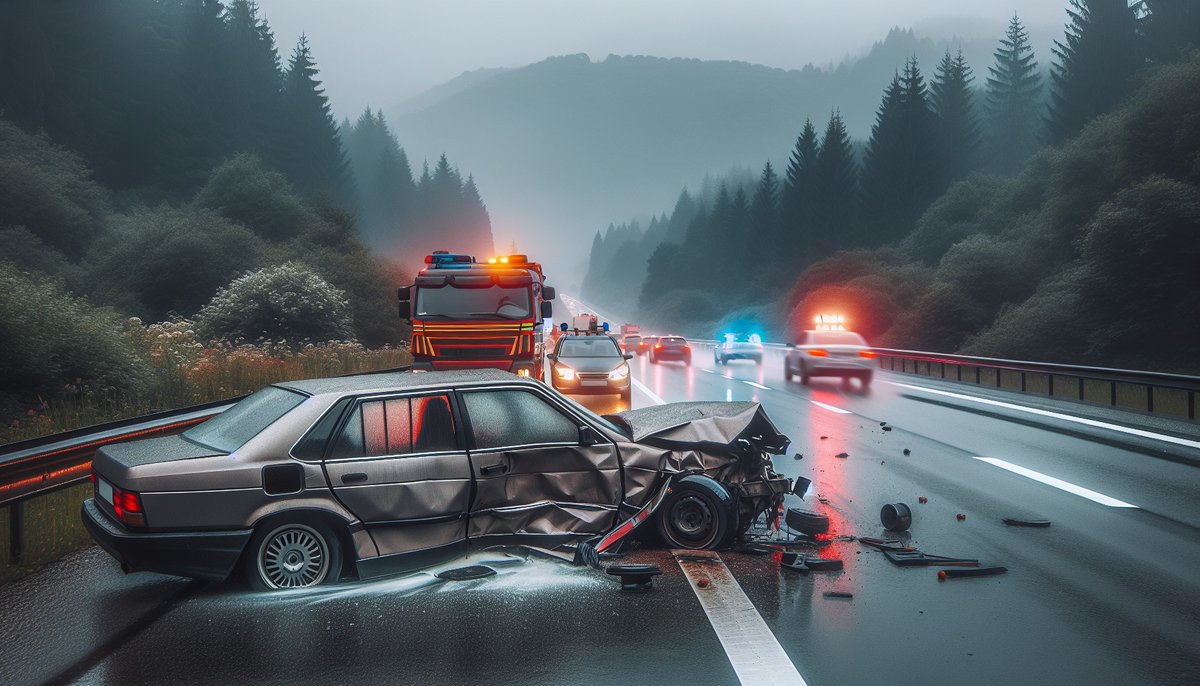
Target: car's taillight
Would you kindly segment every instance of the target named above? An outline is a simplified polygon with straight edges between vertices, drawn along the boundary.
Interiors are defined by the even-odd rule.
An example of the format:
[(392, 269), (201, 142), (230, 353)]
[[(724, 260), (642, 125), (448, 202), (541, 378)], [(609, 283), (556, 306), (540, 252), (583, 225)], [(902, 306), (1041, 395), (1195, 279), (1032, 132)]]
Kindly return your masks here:
[(684, 350), (690, 350), (690, 344), (685, 344), (683, 347)]
[(663, 347), (663, 345), (661, 344), (657, 344), (653, 347), (656, 349), (662, 349)]
[(876, 358), (877, 354), (872, 351), (864, 351), (859, 351), (859, 355), (864, 358)]
[(114, 511), (118, 519), (128, 525), (141, 527), (146, 525), (146, 519), (140, 497), (137, 493), (120, 489), (114, 486), (112, 498)]
[(94, 487), (98, 486), (98, 477), (95, 471), (93, 470), (90, 475), (92, 485)]
[(828, 352), (823, 349), (808, 349), (808, 354), (812, 356), (823, 357), (828, 357)]

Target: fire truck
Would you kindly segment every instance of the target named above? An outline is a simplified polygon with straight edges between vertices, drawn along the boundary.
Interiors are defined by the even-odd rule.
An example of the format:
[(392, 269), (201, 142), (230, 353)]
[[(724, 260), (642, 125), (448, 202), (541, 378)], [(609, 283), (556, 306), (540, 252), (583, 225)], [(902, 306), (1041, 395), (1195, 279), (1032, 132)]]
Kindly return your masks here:
[(543, 336), (544, 321), (553, 317), (554, 288), (546, 285), (541, 265), (521, 254), (493, 257), (481, 262), (469, 255), (437, 251), (425, 258), (426, 267), (418, 273), (412, 286), (401, 287), (398, 292), (400, 318), (412, 323), (411, 349), (414, 370), (424, 371), (481, 368), (495, 368), (539, 379), (543, 378), (544, 341)]

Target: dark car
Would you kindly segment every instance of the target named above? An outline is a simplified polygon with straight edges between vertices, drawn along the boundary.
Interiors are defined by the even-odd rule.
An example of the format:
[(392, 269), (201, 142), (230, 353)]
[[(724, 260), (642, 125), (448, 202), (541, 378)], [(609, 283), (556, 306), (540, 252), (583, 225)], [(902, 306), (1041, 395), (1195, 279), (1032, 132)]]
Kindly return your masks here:
[(256, 588), (304, 587), (337, 580), (345, 570), (366, 578), (438, 563), (472, 549), (517, 544), (548, 548), (589, 541), (592, 550), (609, 548), (643, 522), (650, 520), (670, 547), (700, 549), (724, 546), (763, 512), (775, 511), (791, 483), (772, 471), (770, 455), (782, 453), (789, 445), (756, 403), (681, 403), (641, 409), (601, 418), (540, 383), (495, 369), (457, 372), (397, 373), (279, 383), (248, 397), (216, 417), (179, 435), (105, 446), (94, 457), (95, 497), (83, 503), (83, 520), (92, 537), (129, 571), (145, 570), (220, 581), (240, 566)]
[(809, 330), (801, 333), (795, 345), (787, 353), (784, 364), (784, 376), (788, 381), (798, 374), (801, 383), (807, 385), (813, 376), (830, 376), (859, 379), (865, 388), (871, 383), (876, 355), (871, 351), (863, 337), (855, 332), (840, 330)]
[(614, 339), (606, 335), (565, 335), (560, 337), (553, 353), (548, 356), (550, 364), (549, 378), (552, 386), (563, 393), (572, 394), (619, 394), (626, 403), (631, 402), (632, 390), (628, 360), (632, 358), (631, 354), (623, 353)]
[(637, 355), (643, 355), (648, 353), (658, 341), (659, 336), (642, 336), (638, 344), (636, 352)]
[(756, 334), (727, 333), (717, 342), (714, 348), (714, 363), (723, 365), (733, 360), (751, 360), (758, 364), (762, 364), (763, 354), (763, 346), (760, 337)]
[(653, 365), (666, 361), (681, 361), (690, 367), (692, 354), (691, 347), (686, 340), (678, 336), (661, 336), (649, 352), (649, 360)]

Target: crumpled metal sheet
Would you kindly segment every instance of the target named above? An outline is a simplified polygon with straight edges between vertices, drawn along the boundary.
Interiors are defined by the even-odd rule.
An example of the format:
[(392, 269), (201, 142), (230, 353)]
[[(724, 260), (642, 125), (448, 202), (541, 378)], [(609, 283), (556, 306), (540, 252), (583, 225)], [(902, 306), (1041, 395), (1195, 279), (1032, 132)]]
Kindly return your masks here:
[(473, 517), (469, 524), (469, 536), (474, 537), (498, 534), (557, 534), (564, 533), (597, 534), (606, 531), (613, 523), (613, 510), (572, 507), (570, 503), (542, 502), (515, 508), (501, 508), (488, 512), (486, 517)]
[(789, 443), (787, 437), (782, 435), (767, 416), (759, 403), (746, 402), (698, 401), (666, 404), (622, 412), (607, 417), (628, 430), (635, 442), (650, 442), (667, 447), (681, 447), (688, 444), (710, 448), (724, 446), (736, 450), (739, 439), (749, 440), (768, 453), (783, 454)]

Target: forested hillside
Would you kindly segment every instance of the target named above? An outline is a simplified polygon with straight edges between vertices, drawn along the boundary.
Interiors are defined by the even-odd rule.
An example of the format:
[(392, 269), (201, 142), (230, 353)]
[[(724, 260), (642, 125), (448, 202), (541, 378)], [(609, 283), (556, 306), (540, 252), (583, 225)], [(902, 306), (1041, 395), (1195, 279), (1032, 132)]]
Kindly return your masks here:
[[(638, 312), (646, 321), (706, 337), (728, 320), (753, 320), (778, 339), (786, 339), (822, 310), (841, 310), (876, 344), (1007, 357), (1197, 371), (1188, 343), (1197, 336), (1195, 289), (1200, 225), (1200, 57), (1188, 50), (1200, 44), (1200, 10), (1179, 0), (1158, 0), (1131, 7), (1122, 0), (1077, 0), (1063, 38), (1056, 45), (1049, 84), (1039, 79), (1038, 61), (1017, 18), (1006, 30), (982, 79), (959, 55), (945, 54), (928, 79), (918, 59), (905, 61), (884, 93), (864, 153), (855, 156), (837, 111), (823, 129), (808, 123), (796, 141), (786, 170), (778, 173), (768, 162), (753, 193), (728, 189), (696, 207), (685, 207), (689, 229), (680, 241), (664, 241), (649, 257)], [(613, 255), (623, 249), (600, 237), (597, 251)], [(1052, 95), (1043, 106), (1042, 88)]]

